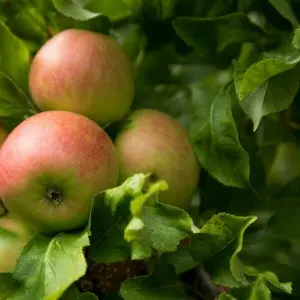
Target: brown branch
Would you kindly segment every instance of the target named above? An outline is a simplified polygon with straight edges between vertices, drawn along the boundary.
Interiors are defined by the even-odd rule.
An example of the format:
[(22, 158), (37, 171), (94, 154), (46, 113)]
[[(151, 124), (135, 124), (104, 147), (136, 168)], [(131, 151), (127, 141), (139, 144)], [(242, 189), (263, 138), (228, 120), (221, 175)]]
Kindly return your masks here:
[(200, 266), (197, 271), (199, 277), (201, 282), (201, 285), (203, 289), (205, 292), (206, 297), (203, 299), (208, 300), (213, 300), (217, 298), (219, 294), (226, 291), (227, 290), (223, 287), (215, 285), (212, 280), (210, 276), (206, 271), (203, 266)]

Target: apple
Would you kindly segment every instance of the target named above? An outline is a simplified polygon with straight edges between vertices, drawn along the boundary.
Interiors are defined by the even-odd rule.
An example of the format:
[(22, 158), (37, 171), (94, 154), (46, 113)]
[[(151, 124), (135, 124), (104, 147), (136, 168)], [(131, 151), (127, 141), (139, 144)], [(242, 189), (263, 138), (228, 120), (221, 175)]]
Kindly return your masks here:
[(174, 119), (170, 116), (156, 110), (148, 109), (141, 109), (133, 112), (128, 118), (128, 122), (116, 137), (115, 144), (119, 161), (120, 175), (120, 180), (122, 181), (136, 173), (151, 173), (152, 180), (163, 179), (168, 183), (169, 189), (159, 195), (159, 200), (164, 203), (186, 209), (189, 205), (191, 198), (197, 187), (200, 173), (200, 167), (185, 129)]
[(29, 79), (29, 84), (31, 95), (36, 105), (43, 111), (52, 110), (59, 110), (70, 111), (81, 114), (96, 121), (102, 125), (121, 119), (128, 111), (132, 103), (134, 92), (134, 85), (131, 67), (129, 60), (120, 46), (116, 41), (109, 36), (84, 30), (72, 29), (68, 29), (57, 34), (45, 43), (33, 59), (30, 70)]
[(23, 220), (36, 230), (43, 233), (53, 233), (70, 230), (85, 225), (88, 220), (93, 197), (98, 193), (104, 190), (116, 186), (118, 179), (118, 165), (116, 153), (112, 142), (104, 130), (93, 121), (76, 113), (61, 111), (49, 111), (37, 114), (27, 119), (14, 129), (8, 137), (0, 150), (0, 196), (7, 210), (13, 215)]
[(14, 218), (9, 215), (4, 216), (0, 217), (0, 273), (13, 273), (16, 263), (24, 247), (33, 235), (33, 231), (24, 224), (19, 220)]
[(6, 129), (2, 123), (0, 121), (0, 146), (2, 145), (8, 134), (7, 130)]

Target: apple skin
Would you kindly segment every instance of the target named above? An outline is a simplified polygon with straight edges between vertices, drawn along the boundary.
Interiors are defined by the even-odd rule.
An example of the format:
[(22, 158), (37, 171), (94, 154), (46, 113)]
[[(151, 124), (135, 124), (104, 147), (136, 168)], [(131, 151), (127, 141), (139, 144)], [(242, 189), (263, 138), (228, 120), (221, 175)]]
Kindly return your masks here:
[(4, 216), (0, 217), (0, 273), (13, 273), (16, 263), (24, 247), (33, 235), (33, 230), (29, 228), (19, 220), (14, 218), (9, 215)]
[(191, 198), (197, 187), (200, 173), (200, 166), (190, 143), (187, 133), (181, 125), (170, 116), (156, 110), (148, 109), (141, 109), (133, 112), (128, 118), (129, 123), (116, 137), (115, 144), (119, 160), (120, 176), (120, 180), (122, 181), (136, 173), (151, 173), (154, 178), (165, 180), (169, 186), (168, 190), (159, 194), (159, 201), (185, 209), (189, 206)]
[(93, 197), (98, 193), (104, 190), (116, 186), (118, 179), (118, 165), (116, 153), (112, 142), (104, 130), (91, 120), (75, 113), (60, 111), (49, 111), (40, 113), (27, 119), (14, 129), (8, 137), (0, 150), (0, 196), (6, 209), (13, 215), (24, 221), (37, 231), (44, 233), (53, 233), (70, 230), (85, 225), (88, 220)]
[(102, 125), (121, 119), (128, 111), (132, 103), (134, 92), (134, 84), (131, 66), (129, 60), (118, 43), (109, 36), (84, 30), (72, 29), (68, 29), (57, 34), (45, 43), (33, 59), (29, 75), (29, 86), (32, 97), (36, 105), (43, 111), (50, 110), (59, 110), (70, 111), (84, 115)]
[(8, 132), (7, 131), (1, 122), (0, 123), (0, 146), (1, 146), (8, 135)]

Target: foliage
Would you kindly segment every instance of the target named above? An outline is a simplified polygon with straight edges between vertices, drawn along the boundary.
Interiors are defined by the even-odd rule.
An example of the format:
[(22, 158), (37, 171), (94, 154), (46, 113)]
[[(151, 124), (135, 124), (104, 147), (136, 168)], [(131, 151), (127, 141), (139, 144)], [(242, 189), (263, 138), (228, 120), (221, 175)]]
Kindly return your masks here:
[[(300, 69), (300, 3), (296, 0), (207, 0), (203, 1), (189, 0), (18, 0), (1, 0), (0, 6), (0, 117), (11, 130), (28, 116), (38, 113), (28, 91), (28, 72), (31, 60), (40, 47), (56, 33), (67, 28), (79, 28), (109, 34), (121, 43), (133, 66), (136, 85), (135, 97), (132, 109), (145, 107), (158, 109), (171, 115), (189, 130), (190, 138), (202, 168), (199, 190), (187, 212), (158, 202), (155, 196), (169, 187), (163, 180), (152, 184), (147, 174), (136, 174), (121, 185), (98, 195), (94, 198), (89, 224), (82, 231), (60, 234), (53, 237), (38, 235), (32, 238), (23, 250), (13, 274), (0, 274), (0, 299), (18, 300), (63, 299), (117, 299), (217, 299), (221, 300), (288, 299), (299, 299), (300, 295), (300, 196), (299, 192), (300, 160), (299, 144), (300, 116), (300, 93), (299, 89)], [(78, 281), (87, 271), (89, 259), (104, 265), (129, 259), (146, 260), (147, 274), (127, 279), (116, 294), (98, 295), (77, 288)], [(120, 125), (117, 121), (106, 128), (112, 139)]]

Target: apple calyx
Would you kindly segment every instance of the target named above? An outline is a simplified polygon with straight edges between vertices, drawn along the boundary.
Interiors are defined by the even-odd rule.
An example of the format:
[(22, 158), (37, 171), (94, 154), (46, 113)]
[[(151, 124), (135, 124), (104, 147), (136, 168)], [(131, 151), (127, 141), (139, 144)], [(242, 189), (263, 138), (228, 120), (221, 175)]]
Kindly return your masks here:
[(63, 203), (63, 198), (62, 193), (60, 189), (56, 187), (49, 187), (47, 190), (47, 199), (51, 202), (57, 207), (58, 206), (62, 203)]

